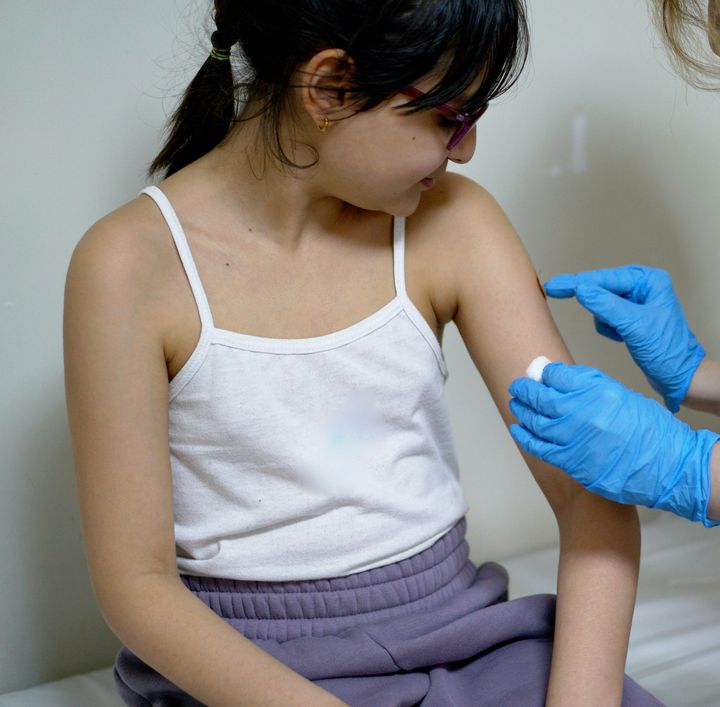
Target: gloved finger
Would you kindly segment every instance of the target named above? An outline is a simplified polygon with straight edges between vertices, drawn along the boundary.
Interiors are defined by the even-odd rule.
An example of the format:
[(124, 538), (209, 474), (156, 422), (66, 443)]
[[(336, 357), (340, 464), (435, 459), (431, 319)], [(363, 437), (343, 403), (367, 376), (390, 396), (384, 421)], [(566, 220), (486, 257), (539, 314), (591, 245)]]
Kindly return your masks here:
[(544, 286), (545, 291), (548, 296), (556, 298), (566, 298), (574, 296), (577, 283), (577, 275), (573, 274), (560, 274), (547, 281)]
[[(596, 369), (580, 365), (570, 365), (560, 362), (547, 364), (543, 371), (543, 383), (545, 387), (561, 394), (571, 393), (583, 390), (596, 384), (598, 380), (605, 377), (603, 373)], [(564, 396), (555, 396), (555, 418), (566, 413), (564, 402)]]
[(560, 448), (553, 444), (537, 437), (520, 425), (514, 424), (509, 427), (512, 436), (515, 441), (524, 451), (545, 461), (552, 464)]
[(592, 285), (608, 291), (625, 299), (639, 303), (643, 302), (652, 285), (657, 278), (657, 274), (665, 272), (640, 265), (629, 265), (615, 268), (585, 271), (570, 275), (564, 274), (551, 279), (545, 285), (546, 293), (550, 296), (560, 298), (574, 296), (581, 285)]
[(638, 265), (625, 265), (620, 267), (581, 272), (577, 274), (577, 286), (584, 285), (591, 285), (601, 288), (621, 297), (636, 301), (635, 294), (647, 289), (648, 279), (651, 275), (652, 269)]
[(510, 400), (510, 410), (523, 427), (530, 431), (537, 437), (556, 444), (560, 442), (553, 436), (553, 419), (547, 417), (537, 412), (524, 404), (515, 398)]
[(624, 338), (618, 333), (616, 329), (606, 324), (600, 320), (596, 316), (594, 319), (595, 328), (598, 333), (605, 337), (615, 341), (622, 342)]
[(643, 302), (655, 299), (659, 297), (668, 297), (675, 298), (671, 275), (663, 269), (639, 266), (627, 266), (635, 269), (638, 286), (635, 294), (634, 301), (639, 302)]
[(640, 315), (635, 304), (617, 295), (610, 291), (589, 283), (582, 283), (576, 289), (576, 299), (598, 319), (614, 329), (622, 336), (622, 328), (631, 322)]
[(555, 417), (560, 414), (558, 405), (561, 400), (562, 396), (557, 392), (548, 387), (529, 378), (520, 377), (514, 380), (511, 384), (509, 390), (511, 396), (530, 408), (547, 417)]

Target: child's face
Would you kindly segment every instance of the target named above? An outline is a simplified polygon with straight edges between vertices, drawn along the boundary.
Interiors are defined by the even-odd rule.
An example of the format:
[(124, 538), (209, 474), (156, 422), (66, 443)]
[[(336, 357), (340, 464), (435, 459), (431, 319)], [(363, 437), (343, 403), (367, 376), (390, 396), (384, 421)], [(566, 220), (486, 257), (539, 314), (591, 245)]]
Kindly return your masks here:
[[(374, 110), (356, 114), (350, 118), (332, 123), (325, 140), (319, 145), (321, 174), (328, 179), (335, 196), (360, 208), (408, 216), (417, 209), (422, 192), (433, 187), (434, 183), (445, 171), (449, 159), (461, 163), (468, 162), (474, 154), (476, 142), (476, 128), (472, 129), (457, 146), (448, 151), (447, 145), (454, 128), (443, 114), (433, 108), (409, 115), (396, 109), (412, 99), (398, 94)], [(423, 92), (431, 88), (434, 82), (422, 81), (414, 85)], [(458, 108), (462, 101), (452, 102)]]

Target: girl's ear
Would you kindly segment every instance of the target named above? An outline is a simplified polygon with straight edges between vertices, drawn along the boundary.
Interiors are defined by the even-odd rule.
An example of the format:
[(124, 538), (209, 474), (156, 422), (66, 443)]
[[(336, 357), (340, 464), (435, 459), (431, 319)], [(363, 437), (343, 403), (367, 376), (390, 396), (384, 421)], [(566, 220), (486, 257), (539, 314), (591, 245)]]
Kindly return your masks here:
[(339, 115), (347, 105), (346, 95), (351, 87), (350, 77), (354, 67), (352, 59), (341, 49), (328, 49), (320, 52), (299, 69), (302, 103), (309, 116), (318, 127), (327, 126), (327, 121)]

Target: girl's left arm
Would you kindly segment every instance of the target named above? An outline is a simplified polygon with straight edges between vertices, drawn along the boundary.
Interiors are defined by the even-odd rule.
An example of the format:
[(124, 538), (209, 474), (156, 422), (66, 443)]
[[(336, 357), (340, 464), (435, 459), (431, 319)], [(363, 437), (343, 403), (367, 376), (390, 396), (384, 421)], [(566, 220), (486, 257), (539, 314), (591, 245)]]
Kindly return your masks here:
[[(625, 661), (636, 592), (640, 547), (640, 529), (635, 507), (619, 505), (590, 493), (565, 473), (532, 457), (523, 455), (528, 466), (555, 514), (559, 529), (560, 549), (555, 636), (547, 706), (613, 705), (621, 703)], [(507, 426), (515, 421), (508, 407), (510, 382), (524, 373), (532, 358), (543, 355), (554, 361), (573, 362), (552, 318), (529, 257), (517, 234), (494, 199), (474, 182), (449, 174), (432, 197), (437, 207), (424, 226), (442, 228), (444, 248), (440, 277), (453, 288), (454, 321)]]

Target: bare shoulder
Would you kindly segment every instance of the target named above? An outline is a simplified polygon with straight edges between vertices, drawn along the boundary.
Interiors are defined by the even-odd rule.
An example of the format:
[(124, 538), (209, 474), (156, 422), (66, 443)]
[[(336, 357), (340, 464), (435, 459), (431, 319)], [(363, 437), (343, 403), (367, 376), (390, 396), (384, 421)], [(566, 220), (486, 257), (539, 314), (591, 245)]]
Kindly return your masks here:
[(434, 227), (453, 225), (460, 228), (459, 236), (470, 231), (462, 226), (479, 225), (476, 223), (468, 223), (469, 218), (487, 217), (502, 211), (492, 195), (483, 187), (472, 179), (456, 173), (448, 172), (439, 179), (434, 187), (424, 193), (418, 208), (411, 218), (421, 227), (431, 223)]
[(78, 316), (85, 316), (93, 308), (97, 310), (96, 316), (110, 320), (124, 313), (147, 326), (159, 340), (165, 340), (176, 309), (172, 299), (183, 284), (179, 278), (174, 247), (161, 214), (149, 198), (142, 196), (134, 199), (99, 220), (85, 233), (76, 245), (71, 258), (66, 279), (65, 299), (66, 315), (77, 309), (83, 310)]
[(75, 246), (68, 271), (68, 282), (73, 283), (83, 283), (107, 288), (120, 287), (125, 289), (128, 295), (136, 295), (143, 292), (157, 273), (158, 266), (165, 261), (167, 254), (167, 244), (161, 236), (162, 224), (150, 199), (138, 197), (102, 218), (87, 231)]
[(433, 303), (443, 324), (455, 318), (461, 303), (463, 287), (466, 278), (476, 281), (487, 271), (497, 272), (498, 268), (522, 268), (535, 275), (523, 245), (499, 204), (488, 191), (471, 179), (455, 173), (446, 173), (433, 188), (424, 193), (419, 208), (408, 221), (409, 247), (417, 248), (421, 261), (433, 263), (431, 287)]

